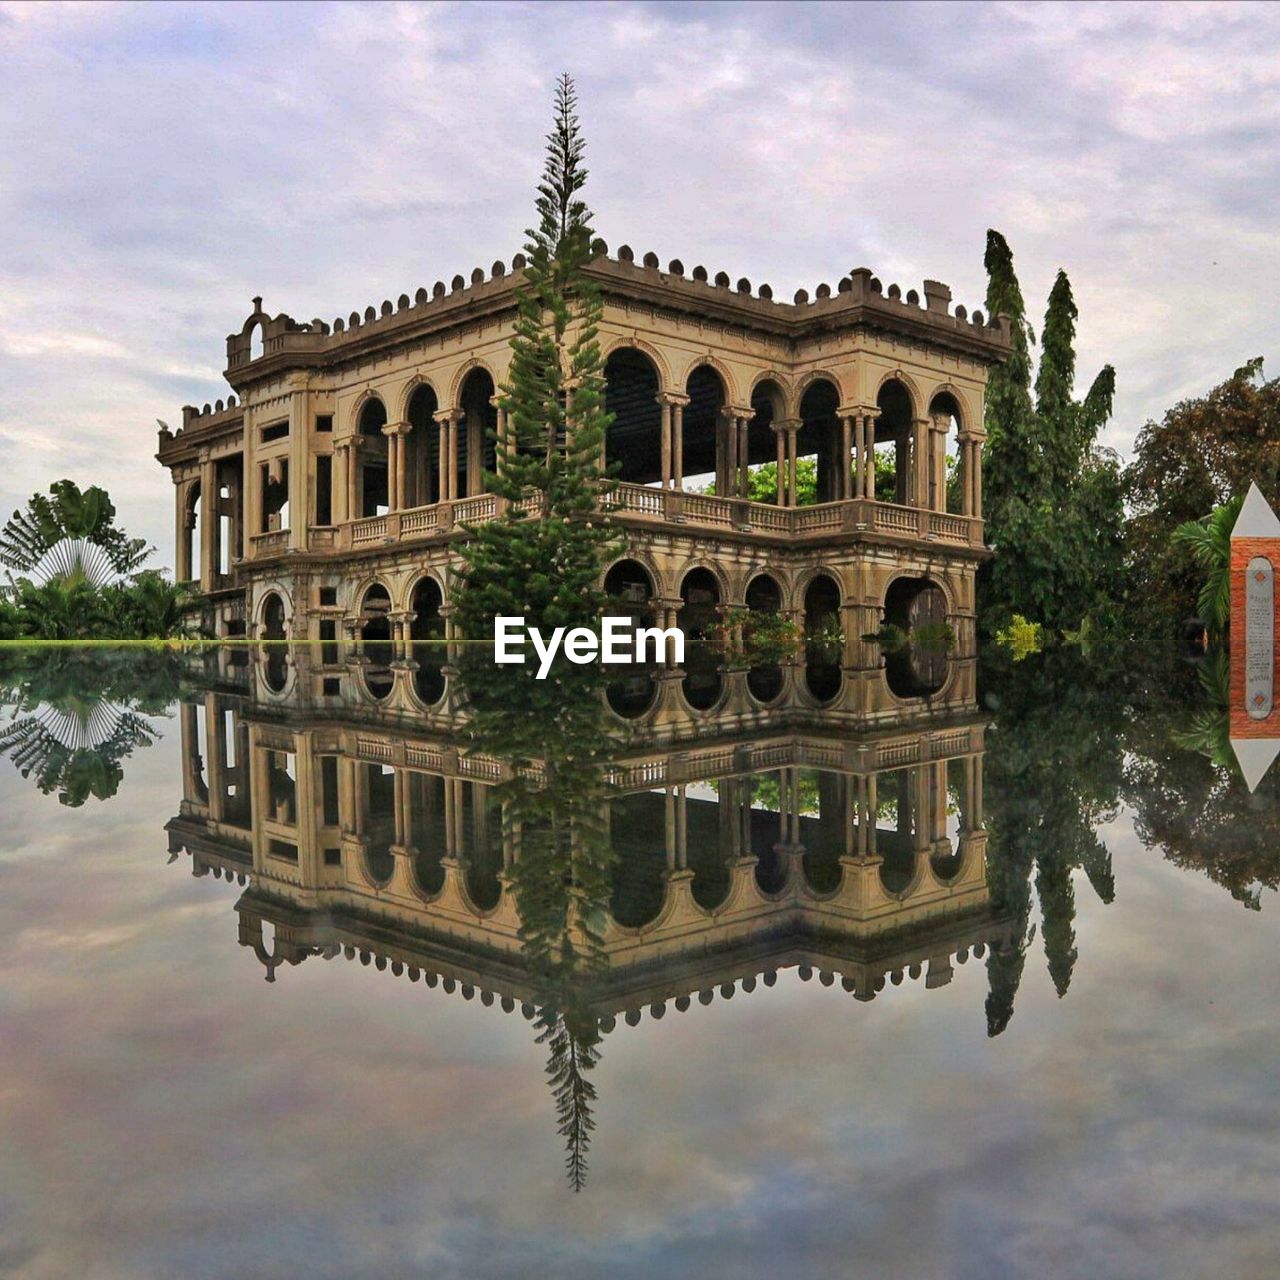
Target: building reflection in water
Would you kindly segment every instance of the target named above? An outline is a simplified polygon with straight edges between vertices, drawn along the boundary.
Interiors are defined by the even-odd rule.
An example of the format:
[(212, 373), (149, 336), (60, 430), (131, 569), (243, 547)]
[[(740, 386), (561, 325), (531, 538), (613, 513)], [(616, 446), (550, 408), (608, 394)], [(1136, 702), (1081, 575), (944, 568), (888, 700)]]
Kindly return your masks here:
[[(853, 737), (846, 725), (824, 725), (821, 709), (786, 701), (744, 734), (737, 714), (630, 721), (594, 755), (569, 735), (559, 762), (536, 759), (537, 732), (505, 748), (500, 736), (388, 709), (368, 699), (308, 706), (274, 692), (280, 670), (263, 662), (248, 692), (212, 692), (182, 705), (183, 801), (168, 827), (171, 852), (186, 851), (195, 874), (232, 878), (245, 887), (236, 905), (240, 944), (254, 950), (269, 981), (310, 958), (354, 960), (534, 1020), (551, 1057), (548, 1069), (575, 1188), (583, 1182), (594, 1092), (587, 1077), (612, 1029), (772, 985), (786, 968), (867, 1001), (905, 981), (944, 986), (957, 963), (1012, 945), (1013, 918), (993, 904), (988, 887), (983, 809), (984, 718), (975, 710), (935, 714), (919, 703)], [(519, 706), (511, 725), (570, 723)], [(600, 690), (601, 724), (618, 723)]]

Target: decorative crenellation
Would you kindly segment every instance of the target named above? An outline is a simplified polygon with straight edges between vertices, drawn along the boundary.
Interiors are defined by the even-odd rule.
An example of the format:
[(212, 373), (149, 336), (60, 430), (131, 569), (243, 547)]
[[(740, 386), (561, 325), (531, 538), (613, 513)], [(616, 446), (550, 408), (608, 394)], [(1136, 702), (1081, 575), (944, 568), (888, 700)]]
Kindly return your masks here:
[[(950, 287), (938, 281), (924, 280), (921, 291), (911, 288), (904, 293), (897, 283), (886, 286), (866, 267), (855, 268), (838, 280), (834, 293), (829, 283), (819, 283), (812, 298), (806, 289), (797, 289), (791, 302), (776, 299), (767, 282), (756, 287), (744, 276), (734, 283), (724, 270), (711, 275), (703, 265), (695, 266), (687, 276), (681, 259), (672, 259), (664, 273), (657, 254), (648, 250), (637, 264), (635, 251), (624, 243), (611, 257), (605, 240), (594, 240), (595, 268), (608, 264), (603, 274), (617, 276), (619, 272), (686, 290), (699, 289), (735, 303), (748, 303), (763, 313), (800, 318), (823, 316), (856, 305), (892, 316), (923, 318), (933, 325), (985, 335), (996, 345), (1008, 342), (1009, 320), (957, 305), (952, 309)], [(271, 318), (261, 308), (261, 298), (254, 298), (254, 310), (239, 333), (228, 336), (228, 369), (251, 364), (251, 335), (258, 326), (262, 331), (264, 356), (285, 348), (284, 335), (309, 335), (320, 340), (321, 347), (434, 305), (457, 302), (477, 291), (513, 293), (527, 260), (519, 252), (511, 259), (510, 271), (500, 258), (487, 271), (477, 265), (467, 277), (456, 273), (449, 284), (437, 279), (430, 291), (420, 286), (411, 297), (403, 292), (394, 304), (388, 299), (327, 323), (317, 318), (303, 325), (284, 313)]]

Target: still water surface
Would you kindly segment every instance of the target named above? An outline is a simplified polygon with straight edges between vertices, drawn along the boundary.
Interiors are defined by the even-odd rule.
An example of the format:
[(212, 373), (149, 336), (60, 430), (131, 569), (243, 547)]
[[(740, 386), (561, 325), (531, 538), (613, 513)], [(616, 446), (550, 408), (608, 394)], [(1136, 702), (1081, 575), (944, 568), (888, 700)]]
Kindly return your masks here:
[[(737, 726), (633, 725), (597, 759), (600, 794), (573, 768), (516, 795), (509, 758), (430, 717), (279, 701), (233, 690), (96, 694), (82, 676), (3, 711), (0, 771), (0, 1274), (22, 1277), (744, 1276), (1274, 1276), (1280, 1264), (1278, 795), (1274, 776), (1251, 797), (1227, 768), (1169, 740), (1185, 710), (1161, 718), (1083, 690), (1007, 689), (958, 717), (908, 715), (857, 734), (794, 706)], [(566, 878), (580, 885), (578, 926), (597, 939), (549, 977), (521, 937), (516, 899), (553, 916)], [(609, 856), (571, 875), (513, 836), (510, 811), (547, 789), (575, 814), (574, 857)], [(556, 816), (528, 811), (528, 833), (554, 827)]]

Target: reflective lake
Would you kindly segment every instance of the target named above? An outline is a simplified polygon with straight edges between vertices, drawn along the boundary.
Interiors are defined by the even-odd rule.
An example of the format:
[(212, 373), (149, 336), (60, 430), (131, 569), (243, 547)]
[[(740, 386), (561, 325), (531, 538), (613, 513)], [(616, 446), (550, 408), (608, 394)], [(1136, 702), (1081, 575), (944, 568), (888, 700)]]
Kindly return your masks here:
[(1221, 721), (1192, 698), (1104, 691), (1036, 662), (983, 677), (971, 708), (938, 712), (919, 699), (855, 729), (772, 677), (769, 706), (729, 696), (695, 712), (671, 679), (609, 693), (626, 720), (575, 688), (493, 689), (473, 726), (420, 699), (300, 692), (289, 655), (183, 671), (181, 660), (139, 654), (111, 665), (67, 655), (14, 673), (0, 724), (0, 1057), (0, 1273), (20, 1277), (882, 1276), (1274, 1276), (1280, 1256), (1280, 981), (1280, 787), (1274, 771), (1251, 796), (1224, 756)]

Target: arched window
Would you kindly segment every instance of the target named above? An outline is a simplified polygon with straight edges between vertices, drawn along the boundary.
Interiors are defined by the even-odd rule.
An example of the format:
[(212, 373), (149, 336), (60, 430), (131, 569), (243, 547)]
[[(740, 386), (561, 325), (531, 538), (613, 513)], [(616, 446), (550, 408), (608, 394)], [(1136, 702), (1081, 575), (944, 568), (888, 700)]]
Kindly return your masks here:
[(427, 384), (420, 384), (414, 391), (408, 403), (406, 417), (409, 424), (409, 431), (406, 441), (406, 502), (409, 507), (425, 506), (440, 501), (439, 469), (439, 427), (435, 420), (435, 415), (439, 408), (438, 399), (433, 388)]
[[(611, 598), (609, 613), (616, 616), (630, 616), (634, 627), (652, 627), (655, 623), (655, 614), (652, 604), (654, 589), (652, 579), (647, 569), (636, 560), (620, 560), (610, 568), (605, 578), (605, 591)], [(606, 696), (609, 706), (622, 718), (633, 719), (643, 715), (653, 703), (657, 691), (651, 664), (643, 667), (628, 668), (606, 687)]]
[(496, 445), (497, 409), (491, 402), (495, 396), (494, 380), (486, 370), (477, 367), (468, 374), (459, 392), (459, 404), (462, 414), (458, 430), (458, 496), (473, 496), (484, 492), (484, 473), (491, 472), (496, 468)]
[(879, 500), (905, 505), (912, 501), (912, 400), (904, 383), (894, 379), (885, 383), (876, 397), (879, 412), (874, 431), (876, 462), (875, 497)]
[(683, 682), (684, 696), (689, 705), (696, 710), (709, 710), (719, 700), (722, 684), (719, 659), (711, 645), (713, 628), (720, 622), (720, 589), (718, 580), (710, 570), (698, 566), (685, 575), (681, 585), (681, 606), (677, 620), (685, 639), (685, 676)]
[(652, 361), (636, 348), (623, 347), (614, 351), (606, 361), (604, 371), (606, 385), (605, 408), (613, 417), (607, 436), (605, 453), (607, 466), (618, 465), (617, 478), (622, 482), (649, 485), (659, 484), (662, 480), (661, 453), (661, 410), (657, 399), (660, 389), (659, 375)]
[(361, 651), (365, 686), (372, 697), (378, 700), (384, 700), (392, 691), (394, 680), (390, 667), (394, 657), (389, 616), (391, 601), (387, 589), (380, 584), (374, 584), (366, 591), (361, 605), (360, 626)]
[[(773, 426), (783, 419), (785, 401), (781, 387), (772, 379), (764, 379), (753, 388), (751, 403), (752, 415), (747, 432), (748, 464), (751, 475), (749, 482), (749, 495), (757, 500), (780, 504), (785, 496), (777, 474), (778, 436)], [(784, 470), (783, 484), (786, 478)]]
[(358, 423), (361, 445), (359, 456), (361, 480), (358, 511), (361, 517), (370, 517), (385, 514), (389, 509), (388, 470), (388, 442), (383, 430), (387, 423), (386, 408), (380, 399), (370, 398), (363, 407)]
[(264, 677), (269, 689), (277, 693), (282, 692), (287, 682), (290, 658), (288, 647), (282, 642), (286, 639), (285, 620), (285, 606), (279, 594), (272, 592), (266, 595), (262, 604), (263, 640), (270, 642), (265, 646)]
[(783, 686), (782, 668), (774, 651), (782, 638), (776, 626), (781, 620), (782, 591), (776, 580), (768, 574), (758, 574), (748, 584), (745, 596), (745, 602), (750, 615), (761, 615), (758, 624), (749, 616), (747, 625), (750, 629), (746, 638), (749, 659), (753, 664), (748, 671), (747, 680), (749, 692), (761, 703), (770, 703), (781, 694)]
[[(839, 402), (839, 393), (833, 382), (820, 378), (809, 385), (802, 396), (799, 408), (801, 423), (797, 444), (798, 468), (802, 463), (807, 482), (801, 490), (802, 500), (821, 502), (837, 501), (842, 491), (840, 475), (843, 436), (836, 412)], [(813, 498), (808, 500), (808, 474), (813, 476)]]
[(902, 647), (886, 654), (885, 674), (891, 691), (900, 697), (928, 696), (939, 691), (946, 682), (950, 664), (951, 633), (946, 614), (946, 598), (941, 589), (927, 578), (903, 578), (894, 579), (886, 593), (885, 621), (904, 632), (908, 642)]
[(685, 389), (690, 401), (682, 410), (682, 427), (680, 487), (695, 491), (706, 490), (717, 474), (717, 455), (718, 439), (723, 427), (722, 409), (728, 400), (726, 389), (718, 372), (711, 365), (702, 364), (692, 371), (686, 380)]
[(960, 423), (960, 410), (957, 400), (949, 393), (941, 393), (932, 400), (930, 407), (931, 426), (934, 434), (931, 442), (928, 504), (930, 509), (958, 514), (963, 512), (964, 478), (962, 472), (962, 452), (959, 441)]
[(444, 620), (441, 614), (443, 598), (439, 584), (432, 578), (428, 577), (421, 580), (415, 588), (412, 599), (413, 620), (410, 626), (410, 636), (413, 646), (411, 655), (416, 665), (413, 675), (414, 688), (418, 697), (429, 706), (438, 703), (444, 696), (446, 682), (443, 670), (447, 655), (443, 642), (445, 631)]

